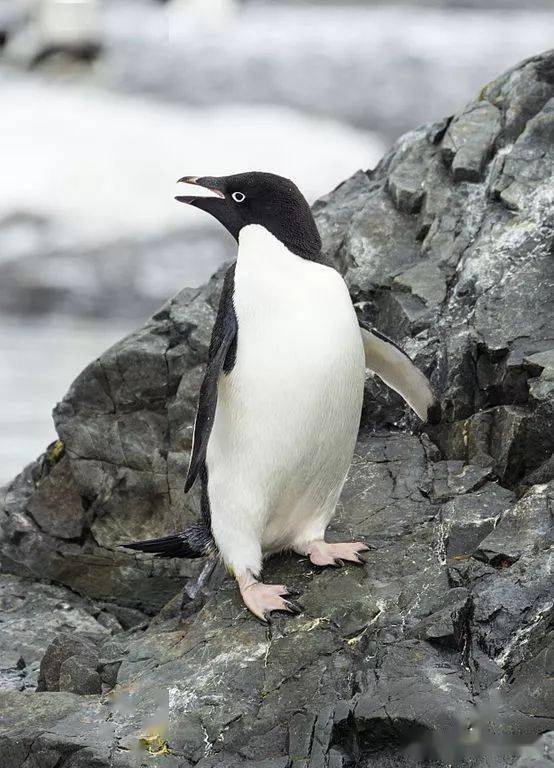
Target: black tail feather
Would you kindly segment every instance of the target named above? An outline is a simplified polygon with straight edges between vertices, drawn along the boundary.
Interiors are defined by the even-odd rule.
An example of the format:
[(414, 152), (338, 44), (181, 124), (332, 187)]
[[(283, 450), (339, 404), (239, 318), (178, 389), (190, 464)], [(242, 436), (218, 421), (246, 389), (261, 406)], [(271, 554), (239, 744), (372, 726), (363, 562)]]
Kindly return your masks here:
[(182, 532), (161, 538), (135, 542), (119, 545), (125, 548), (150, 553), (162, 558), (196, 558), (212, 555), (217, 549), (211, 532), (204, 524), (197, 524)]

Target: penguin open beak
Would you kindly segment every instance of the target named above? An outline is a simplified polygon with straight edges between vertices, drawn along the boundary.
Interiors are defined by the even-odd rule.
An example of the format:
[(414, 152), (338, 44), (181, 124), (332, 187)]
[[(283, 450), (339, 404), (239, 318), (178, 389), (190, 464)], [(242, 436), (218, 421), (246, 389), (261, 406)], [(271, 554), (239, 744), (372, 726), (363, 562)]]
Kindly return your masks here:
[(222, 180), (215, 177), (205, 177), (185, 176), (179, 179), (177, 183), (184, 183), (196, 186), (203, 190), (204, 194), (194, 195), (184, 195), (174, 196), (177, 201), (205, 209), (216, 199), (226, 199), (222, 187)]
[(222, 224), (237, 241), (241, 229), (246, 223), (241, 214), (241, 207), (235, 204), (227, 187), (228, 177), (205, 177), (185, 176), (177, 181), (198, 187), (200, 194), (196, 195), (192, 194), (175, 196), (177, 201), (191, 205), (209, 214)]

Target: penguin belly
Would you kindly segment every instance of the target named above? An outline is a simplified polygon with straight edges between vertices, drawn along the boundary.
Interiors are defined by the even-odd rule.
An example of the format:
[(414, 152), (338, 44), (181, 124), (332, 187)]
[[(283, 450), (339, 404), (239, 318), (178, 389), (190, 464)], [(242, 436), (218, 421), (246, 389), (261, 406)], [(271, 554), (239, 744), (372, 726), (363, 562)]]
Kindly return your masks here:
[(241, 232), (235, 276), (234, 305), (238, 326), (236, 362), (230, 374), (220, 376), (217, 407), (206, 455), (212, 532), (225, 562), (238, 574), (245, 571), (259, 572), (263, 555), (287, 548), (297, 548), (314, 539), (321, 539), (335, 509), (352, 457), (360, 421), (365, 371), (364, 353), (358, 322), (345, 283), (334, 269), (297, 257), (261, 226), (248, 226)]

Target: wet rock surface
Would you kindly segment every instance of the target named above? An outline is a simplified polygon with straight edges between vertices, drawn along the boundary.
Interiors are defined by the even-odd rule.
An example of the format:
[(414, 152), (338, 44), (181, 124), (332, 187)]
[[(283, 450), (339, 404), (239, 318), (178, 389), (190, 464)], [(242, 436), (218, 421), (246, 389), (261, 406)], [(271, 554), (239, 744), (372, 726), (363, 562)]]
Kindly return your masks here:
[(8, 609), (1, 616), (2, 673), (12, 689), (1, 694), (0, 763), (18, 768), (164, 766), (184, 768), (361, 768), (441, 765), (534, 767), (552, 765), (552, 523), (554, 418), (552, 301), (554, 53), (527, 61), (484, 88), (477, 101), (449, 120), (406, 134), (372, 173), (358, 173), (314, 206), (326, 255), (344, 274), (359, 312), (406, 348), (431, 377), (442, 398), (444, 417), (440, 425), (419, 429), (400, 401), (369, 378), (358, 447), (329, 538), (359, 538), (369, 545), (365, 566), (320, 571), (298, 557), (281, 556), (268, 561), (265, 579), (299, 588), (303, 612), (298, 618), (276, 617), (269, 628), (258, 623), (245, 611), (233, 582), (215, 569), (196, 587), (202, 563), (156, 561), (116, 549), (119, 542), (180, 529), (198, 514), (198, 498), (182, 495), (194, 410), (221, 281), (220, 272), (203, 289), (180, 292), (142, 327), (106, 352), (79, 376), (53, 414), (60, 440), (1, 493), (1, 564)]

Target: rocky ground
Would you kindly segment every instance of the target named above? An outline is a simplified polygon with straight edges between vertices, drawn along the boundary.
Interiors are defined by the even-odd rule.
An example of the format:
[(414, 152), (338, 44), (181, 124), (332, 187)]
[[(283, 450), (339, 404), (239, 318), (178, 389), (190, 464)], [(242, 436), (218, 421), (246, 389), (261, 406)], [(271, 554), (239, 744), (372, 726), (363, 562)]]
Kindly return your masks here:
[(360, 312), (406, 347), (429, 374), (441, 396), (445, 418), (439, 426), (419, 430), (397, 397), (369, 378), (357, 452), (329, 537), (360, 537), (370, 546), (366, 566), (320, 572), (296, 557), (277, 557), (268, 563), (266, 577), (301, 589), (302, 615), (261, 626), (244, 610), (232, 581), (217, 566), (198, 580), (202, 562), (155, 561), (114, 548), (119, 541), (163, 533), (193, 520), (199, 500), (182, 496), (194, 408), (221, 282), (220, 272), (204, 288), (182, 291), (139, 329), (87, 366), (54, 412), (59, 440), (1, 492), (1, 622), (0, 765), (14, 768), (121, 768), (142, 765), (176, 768), (399, 768), (410, 765), (546, 768), (554, 763), (554, 699), (552, 689), (552, 575), (551, 571), (554, 416), (553, 240), (554, 236), (554, 52), (531, 59), (483, 88), (477, 99), (453, 117), (404, 135), (372, 173), (359, 172), (314, 207), (326, 254), (344, 274)]

